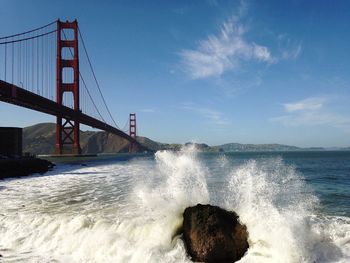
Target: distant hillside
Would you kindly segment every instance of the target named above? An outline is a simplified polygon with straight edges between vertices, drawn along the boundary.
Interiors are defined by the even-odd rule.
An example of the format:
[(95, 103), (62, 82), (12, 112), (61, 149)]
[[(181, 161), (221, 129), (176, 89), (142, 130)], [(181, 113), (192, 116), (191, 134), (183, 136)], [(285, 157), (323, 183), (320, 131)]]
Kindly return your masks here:
[[(109, 153), (128, 152), (128, 141), (115, 135), (105, 132), (85, 131), (81, 131), (80, 136), (80, 143), (84, 154)], [(41, 123), (23, 129), (23, 152), (29, 152), (35, 154), (49, 154), (54, 153), (55, 137), (55, 123)], [(344, 148), (328, 148), (326, 149), (321, 147), (303, 148), (279, 144), (249, 144), (231, 143), (215, 146), (210, 146), (206, 144), (202, 144), (194, 143), (194, 144), (199, 151), (206, 152), (236, 152), (281, 151), (313, 151), (336, 150), (350, 150), (350, 147)], [(137, 140), (145, 147), (151, 151), (168, 150), (178, 151), (182, 148), (183, 144), (172, 144), (156, 142), (146, 137), (137, 137)], [(191, 143), (186, 143), (185, 145), (193, 144)]]
[(218, 146), (226, 152), (248, 151), (296, 151), (301, 150), (303, 149), (295, 146), (291, 146), (278, 144), (246, 144), (232, 143), (228, 143), (230, 144), (226, 144)]
[(55, 127), (56, 127), (54, 123), (42, 123), (28, 127), (23, 128), (23, 152), (28, 152), (36, 154), (44, 154), (53, 153), (54, 149), (55, 141)]
[(157, 150), (167, 149), (166, 144), (160, 143), (152, 140), (146, 137), (137, 137), (137, 139), (141, 144), (145, 146), (149, 149), (153, 151), (159, 151)]
[[(172, 150), (177, 151), (181, 149), (184, 145), (180, 144), (176, 144), (160, 143), (152, 140), (146, 137), (138, 137), (137, 140), (143, 145), (149, 149), (153, 151), (164, 150)], [(202, 143), (203, 144), (195, 143), (185, 143), (186, 146), (192, 144), (190, 145), (195, 145), (195, 146), (198, 151), (207, 152), (213, 152), (224, 151), (218, 146), (214, 146), (212, 147), (206, 144)]]
[[(80, 131), (80, 143), (83, 154), (112, 153), (127, 152), (129, 145), (128, 141), (116, 135), (101, 131), (97, 132), (93, 131)], [(35, 154), (50, 154), (54, 153), (55, 146), (56, 126), (54, 123), (40, 123), (23, 129), (23, 152), (29, 152)], [(174, 144), (160, 143), (152, 140), (146, 137), (137, 137), (137, 139), (143, 146), (152, 151), (165, 150), (172, 150), (176, 151), (181, 149), (182, 145), (180, 144)], [(218, 151), (218, 147), (211, 147), (205, 144), (195, 144), (197, 149), (200, 151)]]
[[(342, 147), (344, 148), (337, 147), (329, 148), (317, 147), (313, 147), (305, 148), (287, 145), (279, 144), (249, 144), (231, 143), (220, 145), (214, 146), (210, 146), (206, 144), (192, 143), (185, 143), (184, 145), (194, 144), (198, 151), (205, 152), (252, 152), (287, 151), (322, 151), (335, 150), (350, 151), (350, 147)], [(145, 137), (138, 137), (138, 141), (145, 146), (154, 151), (161, 150), (172, 150), (176, 151), (181, 149), (184, 146), (181, 144), (174, 144), (160, 143), (149, 139)]]
[[(23, 129), (23, 152), (29, 152), (35, 154), (50, 154), (54, 153), (55, 142), (56, 126), (54, 123), (41, 123)], [(105, 153), (128, 152), (128, 141), (118, 136), (104, 132), (84, 131), (80, 131), (80, 142), (83, 154), (91, 153)]]

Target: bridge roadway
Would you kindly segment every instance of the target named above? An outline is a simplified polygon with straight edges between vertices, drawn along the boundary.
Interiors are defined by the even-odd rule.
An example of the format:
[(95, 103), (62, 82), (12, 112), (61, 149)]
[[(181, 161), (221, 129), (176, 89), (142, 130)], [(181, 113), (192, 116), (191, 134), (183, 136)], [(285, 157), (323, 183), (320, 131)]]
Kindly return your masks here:
[(66, 119), (76, 121), (82, 124), (112, 133), (121, 137), (143, 148), (135, 139), (129, 136), (129, 135), (118, 129), (99, 120), (85, 114), (80, 111), (76, 111), (66, 106), (60, 105), (53, 101), (41, 96), (4, 81), (0, 80), (0, 101), (5, 102), (23, 107), (37, 111), (45, 113)]

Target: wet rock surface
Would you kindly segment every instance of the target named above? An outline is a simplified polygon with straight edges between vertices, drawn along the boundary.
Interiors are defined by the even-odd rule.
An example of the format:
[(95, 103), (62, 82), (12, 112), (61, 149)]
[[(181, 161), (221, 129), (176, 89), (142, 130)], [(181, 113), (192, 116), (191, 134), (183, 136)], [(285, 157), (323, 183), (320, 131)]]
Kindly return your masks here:
[(6, 178), (27, 176), (36, 173), (42, 174), (50, 170), (54, 167), (54, 164), (46, 160), (41, 159), (33, 157), (25, 157), (21, 158), (12, 158), (0, 159), (0, 180)]
[(186, 208), (183, 215), (184, 219), (183, 226), (183, 236), (187, 251), (193, 261), (208, 262), (232, 262), (237, 261), (242, 258), (249, 247), (248, 241), (248, 233), (245, 225), (242, 225), (238, 220), (238, 215), (234, 212), (230, 212), (216, 206), (198, 204), (196, 206)]

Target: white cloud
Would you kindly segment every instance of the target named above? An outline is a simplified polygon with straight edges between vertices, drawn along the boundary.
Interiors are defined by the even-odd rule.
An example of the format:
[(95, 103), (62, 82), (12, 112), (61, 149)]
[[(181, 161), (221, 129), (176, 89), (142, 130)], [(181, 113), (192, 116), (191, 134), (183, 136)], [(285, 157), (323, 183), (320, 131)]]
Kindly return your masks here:
[(326, 98), (318, 97), (311, 97), (313, 98), (309, 98), (296, 102), (283, 104), (284, 107), (287, 112), (291, 112), (305, 110), (318, 110), (322, 108), (324, 104), (327, 100)]
[(270, 120), (275, 122), (279, 122), (286, 126), (308, 126), (325, 125), (340, 128), (350, 132), (350, 116), (345, 116), (338, 113), (334, 112), (327, 106), (331, 101), (331, 97), (311, 97), (295, 102), (283, 104), (285, 112), (289, 113), (278, 117), (271, 118)]
[(181, 109), (191, 111), (201, 115), (203, 117), (218, 125), (225, 125), (229, 124), (229, 123), (228, 119), (223, 116), (223, 113), (219, 112), (220, 111), (214, 110), (209, 108), (199, 107), (193, 104), (186, 104), (182, 106)]
[[(271, 63), (275, 62), (275, 58), (272, 56), (270, 51), (267, 47), (259, 45), (253, 42), (249, 42), (245, 39), (244, 35), (246, 31), (238, 16), (233, 16), (225, 22), (223, 24), (218, 35), (209, 35), (206, 40), (200, 40), (196, 49), (185, 49), (180, 52), (185, 71), (194, 79), (204, 78), (223, 75), (222, 74), (226, 71), (234, 69), (238, 67), (242, 61), (255, 61), (267, 63)], [(246, 9), (241, 6), (240, 10)], [(238, 13), (244, 13), (242, 10)]]
[(191, 49), (184, 49), (179, 52), (181, 59), (181, 64), (182, 70), (188, 74), (193, 79), (201, 79), (213, 77), (221, 77), (225, 72), (232, 71), (230, 72), (241, 74), (244, 62), (251, 62), (267, 64), (272, 64), (280, 62), (284, 60), (294, 60), (298, 58), (303, 51), (302, 41), (295, 40), (287, 34), (282, 34), (276, 35), (272, 32), (274, 42), (277, 46), (273, 53), (268, 46), (259, 44), (254, 41), (250, 40), (246, 37), (247, 29), (242, 21), (244, 21), (248, 11), (248, 1), (241, 0), (236, 10), (236, 14), (232, 16), (223, 23), (216, 34), (209, 35), (204, 39), (200, 40), (195, 48)]
[(254, 55), (252, 56), (259, 60), (265, 62), (273, 62), (273, 58), (271, 56), (270, 52), (267, 47), (263, 46), (260, 46), (254, 43), (252, 44), (252, 48)]

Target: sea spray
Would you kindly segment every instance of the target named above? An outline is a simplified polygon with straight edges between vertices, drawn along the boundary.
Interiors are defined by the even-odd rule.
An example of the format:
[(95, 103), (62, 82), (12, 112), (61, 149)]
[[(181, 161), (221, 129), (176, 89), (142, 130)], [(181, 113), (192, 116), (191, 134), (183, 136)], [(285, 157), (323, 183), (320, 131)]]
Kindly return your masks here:
[[(326, 238), (316, 231), (312, 221), (319, 205), (319, 201), (301, 176), (293, 166), (286, 165), (281, 158), (270, 158), (259, 160), (251, 160), (235, 168), (226, 167), (228, 186), (224, 199), (225, 209), (237, 211), (242, 221), (248, 228), (250, 240), (250, 246), (249, 253), (239, 262), (338, 262), (345, 262), (340, 249), (335, 246), (331, 238)], [(225, 167), (230, 163), (224, 158), (220, 156), (220, 163)]]
[(247, 225), (250, 237), (250, 250), (247, 256), (242, 262), (262, 262), (266, 261), (297, 262), (313, 262), (313, 259), (308, 260), (308, 253), (312, 248), (313, 245), (309, 237), (310, 230), (307, 222), (308, 216), (312, 213), (317, 200), (306, 186), (297, 172), (291, 167), (285, 166), (280, 158), (270, 159), (259, 162), (255, 161), (250, 161), (243, 165), (235, 169), (229, 173), (230, 179), (226, 206), (236, 211), (240, 216), (242, 221)]
[(181, 223), (183, 209), (187, 206), (199, 203), (211, 203), (237, 212), (243, 222), (247, 225), (250, 236), (250, 249), (240, 262), (349, 262), (350, 250), (350, 218), (323, 215), (317, 207), (318, 201), (305, 183), (302, 175), (293, 167), (285, 164), (282, 158), (260, 158), (259, 160), (241, 161), (224, 154), (198, 154), (194, 149), (188, 148), (178, 152), (163, 151), (156, 153), (155, 158), (140, 158), (125, 162), (89, 163), (88, 167), (60, 166), (48, 175), (9, 180), (0, 182), (0, 252), (3, 256), (2, 262), (190, 262), (180, 237), (174, 238), (174, 233)]
[(156, 221), (159, 227), (155, 236), (157, 236), (157, 241), (161, 241), (156, 245), (161, 245), (165, 248), (171, 249), (175, 242), (178, 247), (181, 242), (181, 250), (185, 251), (181, 240), (176, 239), (172, 242), (174, 236), (178, 231), (182, 224), (182, 215), (185, 208), (198, 203), (209, 203), (209, 196), (207, 188), (206, 177), (207, 170), (201, 164), (197, 159), (196, 150), (190, 147), (186, 147), (180, 152), (176, 152), (160, 151), (155, 154), (156, 165), (152, 173), (144, 176), (137, 184), (134, 190), (133, 201), (140, 202), (139, 206), (145, 218)]

